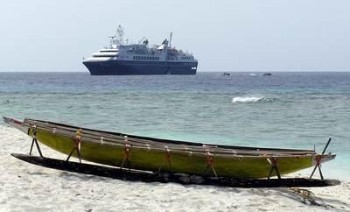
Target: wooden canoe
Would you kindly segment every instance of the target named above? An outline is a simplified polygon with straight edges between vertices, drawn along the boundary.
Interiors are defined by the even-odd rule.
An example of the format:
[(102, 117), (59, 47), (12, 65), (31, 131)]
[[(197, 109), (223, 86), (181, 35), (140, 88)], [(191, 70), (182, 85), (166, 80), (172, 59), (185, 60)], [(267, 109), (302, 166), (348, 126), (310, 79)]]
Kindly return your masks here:
[(145, 171), (177, 173), (183, 173), (191, 175), (226, 177), (241, 179), (249, 179), (266, 178), (272, 176), (276, 176), (278, 172), (282, 175), (294, 172), (314, 166), (318, 162), (322, 163), (336, 158), (334, 154), (318, 154), (313, 150), (265, 148), (245, 147), (196, 143), (137, 136), (133, 135), (82, 128), (70, 125), (31, 119), (26, 119), (22, 121), (10, 118), (4, 117), (5, 122), (14, 127), (31, 136), (41, 143), (64, 154), (101, 164)]

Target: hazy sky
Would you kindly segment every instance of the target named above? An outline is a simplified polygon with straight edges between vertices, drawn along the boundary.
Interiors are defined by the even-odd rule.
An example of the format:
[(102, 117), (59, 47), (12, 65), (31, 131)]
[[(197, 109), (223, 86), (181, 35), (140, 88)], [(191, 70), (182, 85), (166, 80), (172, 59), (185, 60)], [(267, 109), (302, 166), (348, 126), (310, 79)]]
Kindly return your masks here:
[(136, 42), (143, 37), (147, 37), (151, 44), (159, 43), (173, 31), (173, 44), (178, 48), (192, 52), (199, 61), (198, 71), (350, 71), (350, 0), (214, 0), (173, 0), (169, 1), (163, 0), (99, 0), (48, 0), (12, 0), (1, 2), (0, 11), (0, 71), (88, 71), (82, 64), (82, 58), (88, 56), (95, 51), (108, 44), (108, 36), (113, 34), (120, 23), (125, 29), (125, 35), (131, 40)]

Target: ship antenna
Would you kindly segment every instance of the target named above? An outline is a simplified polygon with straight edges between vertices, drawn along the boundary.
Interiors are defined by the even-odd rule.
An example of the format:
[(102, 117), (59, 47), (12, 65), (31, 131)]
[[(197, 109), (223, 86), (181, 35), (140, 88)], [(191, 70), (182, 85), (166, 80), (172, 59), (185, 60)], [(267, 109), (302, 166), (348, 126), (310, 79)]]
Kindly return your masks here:
[(138, 43), (140, 44), (147, 38), (143, 37), (142, 37), (141, 41), (140, 39)]
[(116, 33), (117, 40), (118, 44), (123, 44), (124, 42), (124, 30), (121, 25), (119, 25), (117, 30)]
[(169, 48), (171, 48), (172, 38), (173, 33), (171, 31), (169, 41)]
[(115, 42), (115, 37), (117, 36), (109, 36), (110, 40), (110, 48), (113, 48), (113, 46)]

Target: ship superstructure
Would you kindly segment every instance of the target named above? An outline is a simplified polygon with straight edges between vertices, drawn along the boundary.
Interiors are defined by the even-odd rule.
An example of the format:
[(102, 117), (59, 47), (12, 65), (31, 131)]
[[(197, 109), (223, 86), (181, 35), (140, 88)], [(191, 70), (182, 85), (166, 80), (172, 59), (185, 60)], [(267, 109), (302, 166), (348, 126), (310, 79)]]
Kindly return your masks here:
[(115, 36), (110, 36), (110, 43), (109, 47), (101, 49), (97, 52), (93, 53), (92, 56), (83, 61), (83, 63), (88, 69), (92, 75), (158, 75), (167, 74), (190, 75), (196, 74), (198, 62), (192, 54), (177, 49), (171, 46), (172, 37), (172, 33), (170, 34), (170, 38), (163, 41), (162, 44), (149, 47), (149, 41), (144, 38), (138, 43), (129, 44), (129, 43), (125, 41), (124, 36), (123, 28), (119, 25)]

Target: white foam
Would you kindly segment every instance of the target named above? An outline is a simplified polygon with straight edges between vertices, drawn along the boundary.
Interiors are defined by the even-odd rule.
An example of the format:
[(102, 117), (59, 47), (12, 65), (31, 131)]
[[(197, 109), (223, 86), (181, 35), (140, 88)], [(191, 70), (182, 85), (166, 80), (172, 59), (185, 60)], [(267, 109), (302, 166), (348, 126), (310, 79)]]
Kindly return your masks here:
[(243, 97), (235, 97), (232, 99), (232, 103), (247, 103), (258, 102), (260, 100), (264, 99), (264, 97), (247, 96), (246, 96), (241, 96)]

